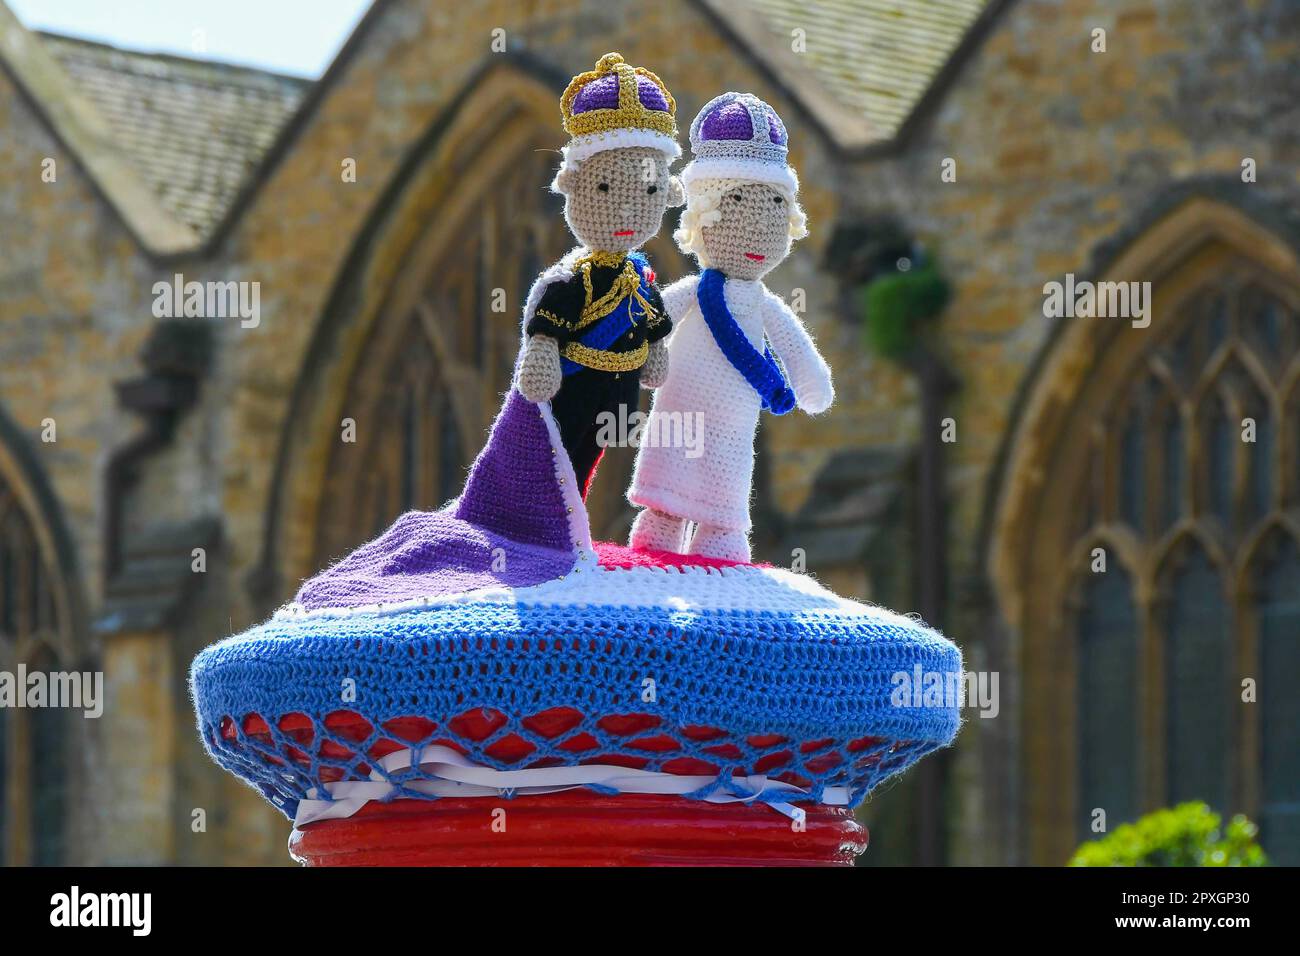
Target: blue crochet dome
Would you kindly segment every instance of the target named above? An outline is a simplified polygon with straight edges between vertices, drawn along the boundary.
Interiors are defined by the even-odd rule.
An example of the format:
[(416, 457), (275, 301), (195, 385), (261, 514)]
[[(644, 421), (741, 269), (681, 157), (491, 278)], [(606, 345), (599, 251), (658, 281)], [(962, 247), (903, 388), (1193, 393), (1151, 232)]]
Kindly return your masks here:
[(257, 787), (292, 819), (301, 799), (322, 799), (336, 781), (385, 779), (396, 797), (429, 798), (419, 766), (387, 771), (381, 758), (401, 748), (451, 747), (477, 765), (501, 770), (598, 764), (717, 778), (690, 796), (706, 796), (733, 775), (762, 774), (800, 789), (796, 798), (820, 801), (835, 787), (854, 806), (880, 781), (954, 738), (960, 721), (956, 700), (926, 701), (898, 695), (899, 675), (961, 675), (960, 652), (941, 635), (909, 618), (837, 597), (802, 574), (751, 565), (712, 566), (605, 547), (600, 560), (589, 558), (564, 578), (530, 587), (490, 589), (382, 608), (286, 609), (265, 624), (208, 648), (193, 662), (192, 683), (202, 737), (217, 762)]
[(912, 619), (838, 597), (807, 576), (776, 568), (593, 544), (572, 468), (548, 411), (511, 392), (459, 498), (439, 512), (404, 514), (387, 532), (304, 584), (295, 601), (264, 624), (205, 649), (192, 663), (191, 684), (202, 740), (217, 762), (252, 784), (297, 824), (352, 814), (371, 801), (547, 793), (580, 786), (602, 793), (660, 793), (719, 802), (760, 800), (790, 814), (793, 801), (854, 806), (880, 781), (951, 741), (959, 726), (960, 653), (946, 638)]

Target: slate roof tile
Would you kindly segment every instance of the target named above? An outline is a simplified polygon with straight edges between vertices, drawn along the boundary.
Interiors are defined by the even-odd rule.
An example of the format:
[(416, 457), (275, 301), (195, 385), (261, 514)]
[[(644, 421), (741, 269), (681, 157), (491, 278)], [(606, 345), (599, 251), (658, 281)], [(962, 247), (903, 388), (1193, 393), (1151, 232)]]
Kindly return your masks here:
[(42, 40), (82, 94), (104, 115), (117, 141), (166, 210), (204, 236), (211, 233), (297, 109), (313, 81), (249, 68), (168, 55), (136, 52), (74, 38), (42, 33)]
[(893, 137), (990, 0), (748, 0), (757, 7), (775, 40), (790, 45), (794, 29), (804, 29), (808, 67), (828, 92), (849, 109), (864, 115), (881, 139)]

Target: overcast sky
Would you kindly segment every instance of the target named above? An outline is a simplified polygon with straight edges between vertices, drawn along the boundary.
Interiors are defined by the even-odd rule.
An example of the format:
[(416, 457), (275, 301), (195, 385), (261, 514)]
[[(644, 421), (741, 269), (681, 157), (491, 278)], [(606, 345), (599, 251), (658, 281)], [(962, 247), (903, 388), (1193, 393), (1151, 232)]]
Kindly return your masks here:
[(315, 78), (326, 69), (370, 4), (370, 0), (3, 0), (27, 27), (92, 39), (130, 49), (169, 53), (254, 66), (273, 71)]

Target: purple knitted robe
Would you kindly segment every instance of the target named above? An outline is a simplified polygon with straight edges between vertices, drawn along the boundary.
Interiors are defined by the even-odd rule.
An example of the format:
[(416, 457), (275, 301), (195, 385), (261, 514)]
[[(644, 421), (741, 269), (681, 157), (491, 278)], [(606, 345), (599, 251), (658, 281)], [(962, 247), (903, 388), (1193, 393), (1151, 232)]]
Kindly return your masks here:
[(488, 441), (473, 466), (461, 496), (438, 512), (405, 512), (386, 532), (303, 584), (295, 600), (306, 609), (395, 603), (492, 587), (523, 587), (558, 578), (574, 568), (580, 548), (591, 547), (584, 521), (565, 494), (576, 486), (568, 456), (555, 450), (559, 443), (547, 409), (529, 402), (511, 389), (494, 424)]

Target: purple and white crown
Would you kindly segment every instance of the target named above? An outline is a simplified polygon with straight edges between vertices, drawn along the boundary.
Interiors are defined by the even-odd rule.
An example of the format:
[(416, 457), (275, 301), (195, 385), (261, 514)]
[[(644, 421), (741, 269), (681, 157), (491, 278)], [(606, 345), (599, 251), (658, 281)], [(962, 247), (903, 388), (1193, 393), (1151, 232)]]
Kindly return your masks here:
[(788, 163), (788, 140), (786, 128), (774, 108), (751, 93), (727, 92), (716, 97), (704, 106), (691, 125), (689, 138), (694, 158), (681, 173), (682, 181), (689, 186), (692, 181), (706, 179), (740, 179), (771, 184), (783, 188), (793, 195), (798, 190), (798, 178)]

